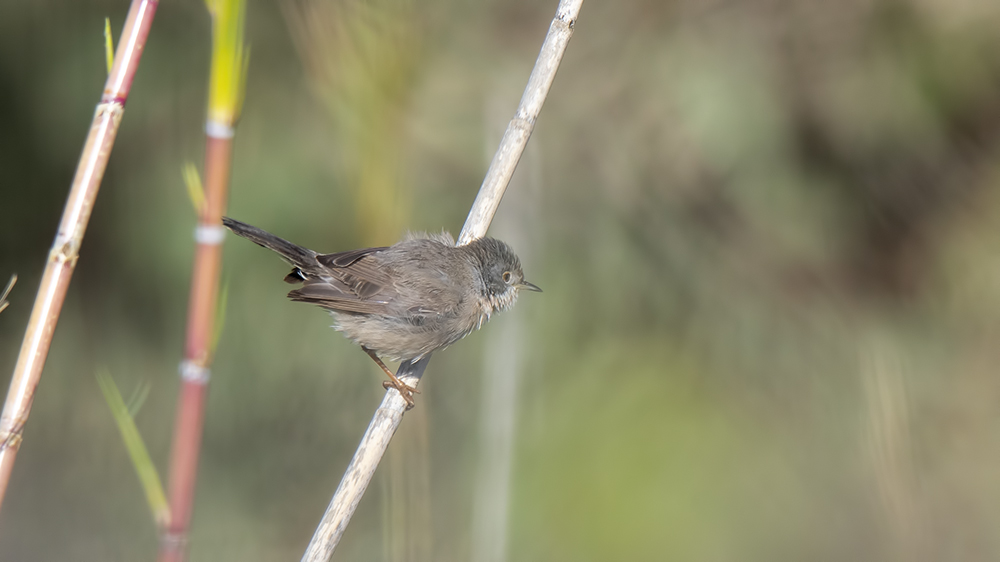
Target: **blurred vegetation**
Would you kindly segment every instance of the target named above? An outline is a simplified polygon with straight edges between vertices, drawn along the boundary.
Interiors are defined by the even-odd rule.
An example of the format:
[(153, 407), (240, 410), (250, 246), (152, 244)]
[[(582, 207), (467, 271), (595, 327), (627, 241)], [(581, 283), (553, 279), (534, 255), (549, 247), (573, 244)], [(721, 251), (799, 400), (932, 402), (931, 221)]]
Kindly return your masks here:
[[(534, 134), (543, 186), (528, 277), (546, 290), (516, 306), (530, 328), (513, 483), (510, 560), (991, 560), (1000, 558), (1000, 464), (997, 365), (1000, 314), (1000, 4), (988, 0), (688, 1), (588, 2)], [(317, 250), (335, 251), (393, 239), (402, 229), (459, 231), (497, 141), (486, 111), (494, 91), (508, 92), (512, 113), (555, 7), (555, 1), (322, 2), (252, 2), (245, 17), (254, 51), (236, 144), (230, 214)], [(139, 483), (93, 374), (105, 365), (126, 390), (150, 380), (150, 396), (135, 422), (161, 472), (168, 452), (188, 291), (194, 220), (179, 169), (202, 153), (211, 29), (200, 0), (161, 3), (49, 357), (0, 520), (0, 559), (132, 560), (153, 557), (156, 538)], [(380, 374), (367, 357), (333, 331), (322, 311), (286, 302), (280, 260), (235, 239), (226, 244), (227, 320), (215, 361), (191, 545), (192, 561), (297, 559), (382, 393)], [(10, 373), (83, 139), (106, 75), (102, 31), (105, 16), (118, 34), (128, 2), (13, 0), (0, 3), (0, 277), (21, 276), (0, 319), (0, 372)], [(433, 358), (418, 406), (427, 428), (429, 560), (468, 560), (476, 436), (480, 351), (493, 326)], [(334, 559), (400, 560), (384, 540), (386, 486), (372, 486)]]

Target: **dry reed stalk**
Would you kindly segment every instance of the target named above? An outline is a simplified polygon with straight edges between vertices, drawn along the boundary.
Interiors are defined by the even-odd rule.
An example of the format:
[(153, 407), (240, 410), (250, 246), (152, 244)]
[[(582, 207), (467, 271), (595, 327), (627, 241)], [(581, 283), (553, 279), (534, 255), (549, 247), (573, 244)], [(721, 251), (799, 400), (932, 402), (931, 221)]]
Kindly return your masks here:
[(56, 236), (49, 255), (25, 334), (0, 420), (0, 506), (5, 494), (32, 402), (50, 346), (87, 226), (122, 117), (124, 109), (158, 4), (158, 0), (132, 0), (118, 48), (79, 161)]
[[(555, 17), (551, 24), (514, 117), (509, 123), (459, 237), (458, 244), (463, 245), (485, 235), (528, 140), (572, 34), (583, 0), (560, 0)], [(406, 404), (396, 389), (389, 389), (371, 422), (301, 560), (305, 562), (319, 562), (329, 560), (341, 538), (385, 451), (402, 418)], [(427, 356), (416, 364), (402, 363), (396, 375), (410, 386), (417, 386), (431, 356)]]
[(247, 55), (243, 41), (245, 0), (207, 0), (206, 4), (212, 16), (213, 40), (205, 150), (205, 197), (198, 210), (198, 224), (195, 231), (196, 246), (192, 276), (184, 354), (179, 370), (182, 378), (177, 410), (169, 470), (170, 520), (161, 530), (158, 560), (162, 562), (185, 560), (187, 539), (191, 521), (208, 383), (213, 352), (221, 260), (221, 245), (225, 235), (221, 221), (227, 202), (232, 156), (232, 140), (242, 103)]

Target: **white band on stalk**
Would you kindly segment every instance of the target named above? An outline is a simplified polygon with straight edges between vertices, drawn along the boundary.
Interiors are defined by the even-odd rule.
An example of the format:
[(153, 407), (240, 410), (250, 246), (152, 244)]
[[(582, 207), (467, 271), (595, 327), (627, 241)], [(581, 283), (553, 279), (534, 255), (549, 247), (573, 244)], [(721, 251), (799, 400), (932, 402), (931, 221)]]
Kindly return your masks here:
[(198, 244), (211, 245), (217, 245), (222, 243), (225, 237), (225, 230), (222, 226), (214, 225), (198, 225), (195, 230), (194, 238)]
[(207, 120), (205, 128), (206, 135), (214, 138), (223, 139), (230, 139), (234, 137), (235, 131), (233, 127), (228, 124), (212, 120)]
[(189, 360), (183, 360), (179, 366), (179, 373), (182, 379), (182, 380), (196, 383), (205, 384), (209, 381), (211, 372), (209, 368), (199, 365)]

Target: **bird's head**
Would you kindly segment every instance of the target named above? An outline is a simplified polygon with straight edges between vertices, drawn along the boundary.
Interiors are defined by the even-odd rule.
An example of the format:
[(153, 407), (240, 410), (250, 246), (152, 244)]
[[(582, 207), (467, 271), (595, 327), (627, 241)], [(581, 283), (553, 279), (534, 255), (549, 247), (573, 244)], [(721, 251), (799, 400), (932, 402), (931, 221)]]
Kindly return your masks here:
[(472, 254), (477, 260), (482, 277), (485, 295), (491, 308), (489, 312), (506, 310), (512, 306), (516, 300), (519, 290), (523, 289), (540, 292), (540, 288), (529, 282), (525, 281), (519, 258), (507, 244), (499, 240), (491, 238), (482, 238), (472, 242), (468, 246)]

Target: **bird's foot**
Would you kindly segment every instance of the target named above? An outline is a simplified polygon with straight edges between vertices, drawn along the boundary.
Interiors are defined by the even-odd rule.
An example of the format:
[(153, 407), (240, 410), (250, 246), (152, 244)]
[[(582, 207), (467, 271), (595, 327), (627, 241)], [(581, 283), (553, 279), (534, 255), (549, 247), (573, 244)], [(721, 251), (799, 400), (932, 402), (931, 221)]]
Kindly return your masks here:
[(383, 387), (387, 390), (394, 387), (400, 394), (407, 404), (406, 411), (414, 407), (413, 393), (420, 393), (416, 388), (405, 383), (394, 374), (377, 355), (374, 351), (364, 346), (361, 347), (383, 371), (391, 380), (383, 382)]
[(407, 384), (394, 375), (391, 375), (391, 380), (383, 382), (383, 387), (387, 390), (394, 387), (400, 394), (407, 404), (406, 409), (407, 411), (413, 408), (415, 404), (412, 394), (420, 392), (416, 388)]

